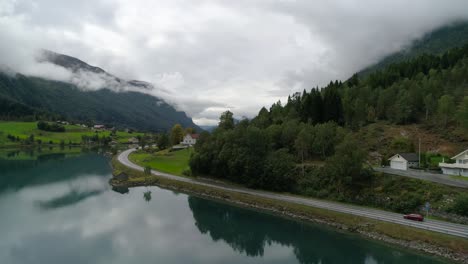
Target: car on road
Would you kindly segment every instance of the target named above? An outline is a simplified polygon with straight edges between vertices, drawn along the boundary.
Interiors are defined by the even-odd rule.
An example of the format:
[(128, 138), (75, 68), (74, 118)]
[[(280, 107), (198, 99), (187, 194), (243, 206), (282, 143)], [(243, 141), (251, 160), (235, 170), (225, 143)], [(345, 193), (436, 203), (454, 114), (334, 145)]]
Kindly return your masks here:
[(414, 214), (415, 213), (411, 214), (407, 214), (402, 217), (405, 219), (411, 220), (418, 221), (422, 222), (424, 219), (424, 217), (423, 216), (419, 214)]

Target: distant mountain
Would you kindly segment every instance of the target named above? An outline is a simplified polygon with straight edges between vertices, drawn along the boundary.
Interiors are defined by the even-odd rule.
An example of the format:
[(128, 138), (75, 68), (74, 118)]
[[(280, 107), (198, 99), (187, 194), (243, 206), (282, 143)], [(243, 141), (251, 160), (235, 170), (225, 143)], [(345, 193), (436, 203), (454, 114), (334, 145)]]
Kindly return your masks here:
[(108, 73), (102, 69), (98, 67), (92, 66), (76, 58), (66, 55), (57, 53), (47, 50), (43, 50), (38, 58), (38, 62), (49, 62), (67, 69), (74, 73), (82, 74), (91, 73), (99, 77), (104, 80), (115, 88), (119, 88), (131, 87), (142, 90), (151, 90), (154, 88), (152, 84), (143, 81), (135, 80), (126, 81)]
[(109, 74), (102, 69), (98, 67), (92, 66), (76, 58), (66, 55), (57, 53), (47, 50), (43, 50), (39, 56), (38, 60), (41, 62), (46, 61), (68, 69), (74, 72), (80, 71), (85, 71), (102, 74), (105, 74), (109, 76), (113, 76)]
[(394, 63), (396, 63), (409, 60), (425, 53), (437, 55), (456, 47), (460, 47), (468, 43), (468, 22), (460, 22), (449, 26), (445, 26), (425, 35), (424, 37), (414, 42), (409, 47), (386, 57), (376, 64), (369, 67), (359, 72), (359, 75), (367, 75), (377, 70), (380, 70)]
[(40, 60), (47, 61), (68, 69), (73, 72), (89, 73), (96, 74), (104, 78), (111, 87), (95, 90), (84, 90), (71, 83), (49, 80), (17, 74), (13, 76), (0, 72), (0, 118), (5, 119), (23, 118), (25, 117), (34, 118), (38, 116), (58, 116), (72, 121), (101, 123), (119, 127), (133, 128), (138, 130), (157, 131), (169, 130), (174, 124), (179, 123), (185, 127), (193, 127), (200, 130), (184, 112), (177, 110), (160, 98), (140, 92), (146, 89), (153, 89), (151, 84), (137, 80), (127, 81), (116, 77), (97, 67), (92, 66), (76, 58), (51, 52), (46, 50)]
[(219, 126), (211, 126), (207, 125), (205, 126), (201, 126), (199, 127), (208, 132), (211, 132)]

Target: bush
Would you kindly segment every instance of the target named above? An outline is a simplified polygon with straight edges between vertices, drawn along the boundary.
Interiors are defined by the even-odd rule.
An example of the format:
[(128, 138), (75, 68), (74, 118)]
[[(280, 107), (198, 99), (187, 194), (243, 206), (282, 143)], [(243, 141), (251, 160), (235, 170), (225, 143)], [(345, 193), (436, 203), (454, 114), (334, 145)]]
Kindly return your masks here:
[(423, 204), (423, 200), (421, 196), (418, 194), (412, 193), (412, 191), (398, 197), (393, 201), (392, 206), (393, 204), (392, 209), (398, 212), (403, 213), (411, 213), (417, 211), (419, 207)]
[(390, 155), (394, 155), (395, 153), (408, 152), (414, 152), (415, 150), (413, 143), (407, 138), (403, 137), (399, 137), (393, 139), (390, 145), (389, 153)]
[(461, 194), (456, 198), (452, 207), (450, 210), (452, 212), (460, 215), (467, 216), (468, 216), (468, 194)]
[(261, 188), (276, 191), (291, 191), (295, 185), (295, 181), (291, 174), (294, 169), (294, 157), (288, 153), (287, 149), (281, 149), (276, 151), (269, 154), (266, 159), (264, 164), (264, 168), (262, 177), (260, 177), (260, 181), (256, 182), (257, 186)]
[(182, 174), (182, 175), (190, 177), (191, 175), (192, 177), (192, 173), (190, 169), (187, 169), (183, 171)]
[(54, 123), (51, 124), (47, 122), (43, 121), (39, 121), (37, 124), (37, 128), (40, 130), (52, 132), (65, 132), (65, 127), (61, 125)]
[(17, 141), (17, 138), (14, 136), (10, 134), (8, 134), (7, 137), (10, 141), (14, 142)]

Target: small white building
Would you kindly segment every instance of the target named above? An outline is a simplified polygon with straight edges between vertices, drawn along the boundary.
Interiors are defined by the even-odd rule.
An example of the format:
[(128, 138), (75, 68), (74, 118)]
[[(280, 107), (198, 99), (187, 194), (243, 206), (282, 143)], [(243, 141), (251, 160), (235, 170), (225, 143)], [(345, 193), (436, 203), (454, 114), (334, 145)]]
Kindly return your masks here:
[(466, 176), (468, 177), (468, 149), (464, 151), (451, 158), (451, 159), (455, 160), (455, 163), (439, 163), (439, 167), (442, 169), (443, 174), (451, 175)]
[(419, 165), (419, 158), (417, 154), (415, 153), (402, 153), (400, 154), (396, 154), (390, 158), (389, 157), (390, 164), (390, 168), (400, 170), (408, 170), (408, 168), (413, 167), (418, 167)]
[(186, 134), (184, 137), (182, 143), (181, 141), (181, 145), (195, 145), (197, 140), (199, 136), (198, 134)]

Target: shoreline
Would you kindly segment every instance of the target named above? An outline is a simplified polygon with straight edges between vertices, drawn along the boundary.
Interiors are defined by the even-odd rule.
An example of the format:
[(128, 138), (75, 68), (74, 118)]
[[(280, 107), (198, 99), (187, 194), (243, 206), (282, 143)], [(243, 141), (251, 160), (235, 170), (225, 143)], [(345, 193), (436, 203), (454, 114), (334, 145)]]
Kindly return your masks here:
[(223, 202), (236, 206), (264, 211), (282, 217), (324, 225), (342, 231), (354, 233), (369, 239), (376, 240), (408, 249), (416, 250), (419, 252), (461, 263), (468, 263), (468, 240), (443, 234), (408, 227), (396, 224), (384, 222), (363, 217), (317, 208), (246, 194), (237, 193), (226, 190), (222, 190), (206, 186), (198, 186), (190, 183), (173, 180), (152, 175), (149, 176), (140, 171), (126, 167), (114, 158), (111, 163), (115, 175), (123, 172), (129, 176), (129, 180), (117, 180), (113, 178), (109, 180), (109, 184), (114, 187), (124, 187), (157, 186), (162, 188)]

